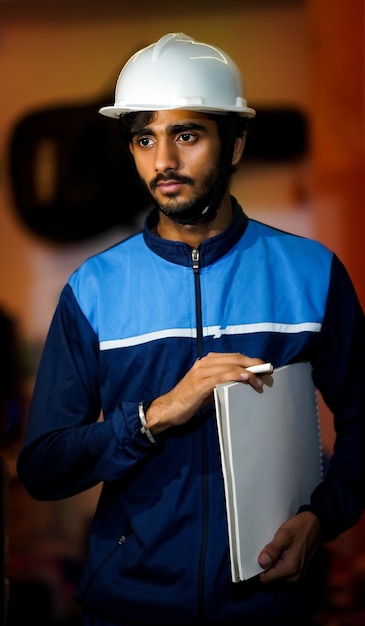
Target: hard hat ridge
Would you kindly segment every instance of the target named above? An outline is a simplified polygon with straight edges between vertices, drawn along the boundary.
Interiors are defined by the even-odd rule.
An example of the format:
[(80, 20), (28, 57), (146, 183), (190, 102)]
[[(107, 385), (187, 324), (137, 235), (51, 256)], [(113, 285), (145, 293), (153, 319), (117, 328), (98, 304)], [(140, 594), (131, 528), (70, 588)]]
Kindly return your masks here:
[(151, 44), (152, 50), (152, 62), (158, 61), (161, 54), (169, 45), (169, 43), (182, 40), (187, 41), (194, 42), (194, 40), (188, 36), (183, 33), (170, 33), (161, 37), (155, 44)]

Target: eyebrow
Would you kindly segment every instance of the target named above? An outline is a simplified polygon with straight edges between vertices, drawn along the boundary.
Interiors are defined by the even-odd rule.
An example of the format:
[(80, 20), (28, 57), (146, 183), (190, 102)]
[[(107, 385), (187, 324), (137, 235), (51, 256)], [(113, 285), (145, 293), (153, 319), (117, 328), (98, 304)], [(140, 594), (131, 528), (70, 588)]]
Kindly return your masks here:
[[(194, 122), (182, 122), (167, 126), (167, 134), (172, 135), (195, 130), (196, 131), (201, 131), (206, 132), (207, 128), (205, 125)], [(155, 133), (150, 126), (145, 127), (134, 131), (132, 131), (132, 137), (137, 137), (147, 135), (155, 136)]]

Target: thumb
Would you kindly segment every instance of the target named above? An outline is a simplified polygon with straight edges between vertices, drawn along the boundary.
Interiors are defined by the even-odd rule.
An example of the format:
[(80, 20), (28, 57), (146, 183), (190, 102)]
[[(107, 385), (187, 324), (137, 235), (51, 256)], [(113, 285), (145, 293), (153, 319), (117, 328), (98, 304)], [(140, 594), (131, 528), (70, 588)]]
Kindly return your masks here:
[(281, 557), (286, 544), (280, 541), (279, 541), (278, 532), (273, 540), (273, 541), (266, 545), (261, 551), (258, 557), (258, 561), (261, 567), (266, 570), (274, 566), (278, 561)]
[(272, 566), (273, 562), (272, 558), (266, 550), (266, 548), (259, 554), (258, 559), (259, 564), (264, 570), (268, 569)]

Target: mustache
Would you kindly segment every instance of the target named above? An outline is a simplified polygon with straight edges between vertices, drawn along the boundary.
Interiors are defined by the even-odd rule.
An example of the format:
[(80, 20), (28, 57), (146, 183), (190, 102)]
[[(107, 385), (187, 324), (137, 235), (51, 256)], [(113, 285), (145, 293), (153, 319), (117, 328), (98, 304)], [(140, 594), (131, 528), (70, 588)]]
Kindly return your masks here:
[(154, 191), (160, 182), (173, 182), (185, 184), (193, 184), (193, 179), (187, 176), (179, 175), (180, 174), (167, 175), (160, 173), (150, 182), (149, 186), (152, 192)]

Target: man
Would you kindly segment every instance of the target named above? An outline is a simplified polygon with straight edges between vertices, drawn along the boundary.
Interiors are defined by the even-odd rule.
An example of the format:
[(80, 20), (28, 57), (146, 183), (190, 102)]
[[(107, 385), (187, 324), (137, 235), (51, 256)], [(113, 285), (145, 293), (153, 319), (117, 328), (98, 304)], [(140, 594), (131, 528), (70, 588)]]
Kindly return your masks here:
[[(45, 346), (32, 401), (24, 445), (18, 460), (18, 474), (33, 497), (40, 499), (67, 498), (103, 481), (103, 488), (91, 530), (89, 552), (75, 598), (83, 606), (84, 626), (219, 624), (309, 625), (321, 586), (316, 574), (321, 545), (359, 522), (364, 502), (364, 363), (361, 350), (365, 318), (348, 275), (338, 258), (320, 243), (285, 233), (249, 219), (229, 192), (230, 175), (240, 161), (244, 149), (247, 121), (256, 113), (247, 105), (239, 72), (231, 58), (220, 49), (173, 32), (134, 55), (124, 67), (117, 82), (115, 105), (102, 108), (100, 113), (118, 119), (139, 176), (153, 204), (142, 232), (86, 261), (70, 278), (62, 293)], [(246, 368), (267, 361), (277, 366), (302, 361), (311, 362), (314, 381), (334, 415), (338, 441), (326, 477), (295, 515), (284, 523), (257, 557), (264, 572), (246, 583), (231, 582), (224, 489), (212, 392), (217, 384), (236, 380), (260, 390), (263, 381)]]

